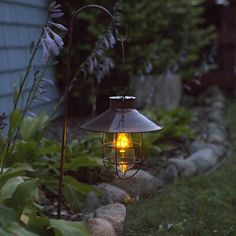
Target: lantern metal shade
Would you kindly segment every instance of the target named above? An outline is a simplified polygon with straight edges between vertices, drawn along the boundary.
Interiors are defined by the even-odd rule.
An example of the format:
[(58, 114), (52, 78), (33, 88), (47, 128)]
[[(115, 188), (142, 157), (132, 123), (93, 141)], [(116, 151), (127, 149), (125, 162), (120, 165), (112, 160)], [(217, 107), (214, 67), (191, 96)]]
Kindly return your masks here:
[(104, 166), (110, 173), (112, 175), (117, 178), (124, 179), (130, 178), (136, 174), (140, 168), (144, 160), (142, 150), (142, 133), (156, 131), (162, 128), (144, 116), (135, 109), (135, 97), (127, 96), (114, 96), (109, 98), (110, 100), (110, 108), (90, 121), (81, 126), (84, 129), (91, 131), (104, 133), (103, 138), (102, 153)]
[(150, 120), (140, 113), (135, 109), (135, 97), (125, 96), (126, 97), (119, 96), (110, 97), (110, 108), (98, 116), (82, 125), (81, 128), (91, 131), (106, 133), (116, 133), (120, 132), (135, 133), (140, 133), (156, 131), (161, 129), (161, 127)]

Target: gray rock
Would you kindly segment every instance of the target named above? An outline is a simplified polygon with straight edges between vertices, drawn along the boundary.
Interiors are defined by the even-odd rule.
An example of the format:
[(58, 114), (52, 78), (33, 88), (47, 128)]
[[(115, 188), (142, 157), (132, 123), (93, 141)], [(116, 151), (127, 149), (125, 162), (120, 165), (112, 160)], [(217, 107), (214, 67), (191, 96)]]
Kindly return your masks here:
[(87, 196), (85, 201), (83, 205), (82, 212), (84, 214), (86, 214), (94, 212), (96, 208), (97, 209), (100, 205), (101, 207), (101, 202), (96, 192), (90, 192)]
[(203, 141), (195, 141), (190, 144), (189, 149), (190, 153), (192, 154), (202, 149), (208, 148), (212, 149), (217, 156), (223, 156), (226, 152), (226, 150), (224, 146), (222, 145), (218, 145), (211, 143), (207, 143)]
[(224, 124), (225, 122), (222, 115), (222, 112), (217, 110), (216, 110), (212, 111), (212, 112), (208, 114), (208, 120), (212, 122), (215, 122), (219, 124)]
[(205, 172), (209, 170), (217, 164), (218, 158), (214, 151), (210, 148), (205, 148), (203, 149), (198, 151), (193, 154), (186, 159), (189, 161), (191, 161), (195, 163), (197, 167), (200, 172)]
[(212, 149), (214, 152), (216, 156), (221, 157), (226, 154), (227, 150), (226, 150), (225, 146), (224, 146), (221, 144), (218, 145), (210, 143), (209, 145), (208, 143), (208, 147)]
[(209, 132), (209, 133), (214, 132), (220, 133), (219, 132), (224, 135), (228, 134), (227, 133), (226, 129), (224, 124), (218, 124), (214, 122), (210, 122), (209, 124), (208, 122), (207, 128)]
[(203, 141), (197, 140), (198, 141), (193, 141), (189, 146), (189, 150), (191, 154), (192, 154), (202, 149), (207, 147), (208, 144), (207, 143)]
[(104, 193), (104, 197), (105, 199), (109, 199), (109, 202), (105, 201), (103, 201), (104, 204), (120, 202), (121, 203), (125, 203), (129, 202), (131, 198), (128, 193), (124, 191), (124, 190), (120, 188), (107, 183), (102, 183), (98, 185), (97, 184), (97, 188), (103, 193)]
[(178, 173), (177, 169), (175, 165), (169, 165), (163, 170), (162, 170), (159, 176), (160, 179), (162, 179), (164, 187), (166, 185), (167, 185), (172, 182), (178, 178)]
[(225, 142), (225, 136), (219, 133), (212, 133), (210, 134), (209, 134), (208, 138), (208, 142), (216, 144), (224, 144)]
[(121, 233), (123, 229), (123, 223), (125, 219), (126, 215), (126, 207), (122, 204), (118, 203), (114, 203), (114, 204), (105, 205), (100, 207), (95, 211), (95, 215), (97, 218), (101, 218), (106, 220), (111, 223), (114, 228), (116, 233)]
[(214, 86), (210, 86), (205, 93), (206, 96), (207, 94), (207, 97), (211, 97), (213, 101), (214, 100), (217, 98), (224, 98), (224, 96), (221, 90), (218, 86), (212, 85)]
[(223, 101), (217, 100), (219, 101), (215, 101), (212, 103), (212, 107), (214, 107), (216, 109), (223, 110), (225, 106)]
[(191, 176), (195, 174), (196, 174), (197, 170), (197, 168), (194, 162), (188, 160), (184, 160), (176, 158), (172, 158), (168, 160), (169, 163), (175, 165), (177, 169), (181, 176)]
[[(131, 178), (125, 180), (115, 179), (113, 182), (113, 184), (123, 189), (127, 192), (133, 196), (147, 196), (162, 186), (162, 184), (161, 180), (153, 176), (149, 173), (143, 170), (139, 170), (138, 173)], [(131, 170), (130, 173), (131, 174), (137, 171), (135, 170)]]
[(95, 218), (93, 218), (89, 220), (88, 223), (92, 233), (92, 236), (116, 236), (115, 230), (114, 229), (111, 223), (109, 222), (105, 219)]
[(207, 128), (207, 132), (208, 136), (207, 138), (208, 142), (213, 143), (219, 144), (224, 143), (224, 142), (226, 139), (227, 133), (226, 135), (226, 130), (222, 123), (220, 124), (212, 122), (208, 124)]

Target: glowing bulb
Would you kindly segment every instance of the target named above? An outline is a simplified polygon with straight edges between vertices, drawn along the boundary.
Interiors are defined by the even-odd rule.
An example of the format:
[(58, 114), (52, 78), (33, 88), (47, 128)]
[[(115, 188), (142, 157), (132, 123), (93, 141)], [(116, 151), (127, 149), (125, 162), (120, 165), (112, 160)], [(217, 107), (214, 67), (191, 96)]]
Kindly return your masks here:
[(120, 171), (125, 174), (129, 167), (130, 167), (128, 159), (129, 161), (130, 159), (130, 152), (127, 157), (127, 152), (128, 150), (132, 152), (132, 156), (131, 158), (133, 158), (133, 150), (129, 150), (133, 148), (133, 142), (131, 137), (130, 134), (126, 133), (118, 133), (116, 134), (113, 140), (113, 146), (117, 148), (120, 160), (118, 162)]

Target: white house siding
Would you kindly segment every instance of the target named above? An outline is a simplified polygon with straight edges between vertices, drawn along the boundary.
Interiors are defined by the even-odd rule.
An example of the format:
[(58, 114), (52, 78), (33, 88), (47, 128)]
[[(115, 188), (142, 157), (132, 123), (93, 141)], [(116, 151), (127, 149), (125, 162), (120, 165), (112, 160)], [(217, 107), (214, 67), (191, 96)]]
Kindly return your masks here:
[[(42, 25), (43, 25), (46, 18), (48, 4), (48, 0), (0, 0), (0, 113), (4, 112), (8, 115), (10, 113), (13, 106), (13, 94), (14, 90), (13, 83), (18, 84), (21, 77), (24, 73), (30, 57), (30, 48), (31, 42), (36, 40), (40, 34)], [(39, 101), (33, 105), (32, 110), (38, 112), (43, 110), (46, 111), (50, 111), (58, 99), (58, 92), (55, 86), (47, 84), (46, 86), (47, 92), (45, 96), (50, 99), (51, 102)], [(37, 54), (36, 60), (34, 62), (34, 66), (42, 66), (42, 49), (41, 47)], [(53, 78), (53, 72), (50, 68), (46, 74), (46, 78), (51, 79)], [(25, 96), (32, 84), (29, 82), (26, 89), (24, 91)]]

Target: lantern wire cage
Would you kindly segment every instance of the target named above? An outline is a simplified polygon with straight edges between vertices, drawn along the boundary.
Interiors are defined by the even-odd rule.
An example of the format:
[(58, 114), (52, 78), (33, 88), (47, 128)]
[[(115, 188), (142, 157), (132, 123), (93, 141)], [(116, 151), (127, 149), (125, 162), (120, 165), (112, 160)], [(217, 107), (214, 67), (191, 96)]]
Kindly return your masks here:
[[(142, 147), (142, 133), (132, 133), (134, 134), (125, 133), (119, 132), (121, 133), (103, 133), (103, 144), (102, 148), (103, 162), (104, 166), (113, 177), (121, 179), (127, 179), (133, 177), (140, 169), (143, 162)], [(124, 147), (126, 143), (128, 147)], [(135, 170), (131, 172), (130, 170)]]

